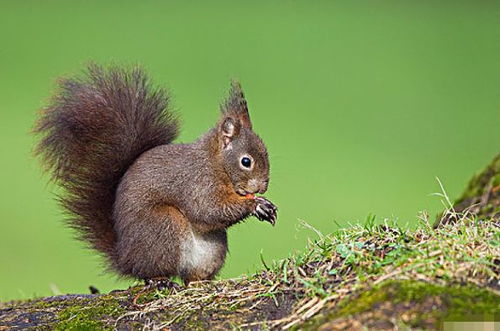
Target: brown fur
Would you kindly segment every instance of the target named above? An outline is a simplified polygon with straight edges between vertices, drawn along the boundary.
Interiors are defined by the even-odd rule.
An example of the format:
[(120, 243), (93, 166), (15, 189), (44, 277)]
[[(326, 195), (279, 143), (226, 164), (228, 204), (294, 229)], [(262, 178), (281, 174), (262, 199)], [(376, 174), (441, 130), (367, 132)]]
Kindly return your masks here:
[[(152, 87), (144, 73), (136, 68), (129, 71), (113, 67), (107, 70), (92, 64), (83, 78), (69, 79), (61, 82), (59, 92), (50, 105), (43, 112), (34, 130), (43, 136), (37, 148), (54, 178), (66, 190), (61, 202), (70, 215), (69, 225), (77, 230), (82, 238), (107, 257), (112, 267), (121, 274), (142, 278), (150, 278), (179, 276), (187, 281), (213, 278), (223, 265), (227, 249), (226, 228), (253, 214), (274, 224), (277, 209), (265, 198), (253, 199), (244, 196), (248, 193), (264, 192), (268, 186), (269, 166), (266, 148), (258, 136), (253, 132), (246, 103), (239, 84), (233, 83), (230, 95), (222, 107), (222, 116), (217, 126), (192, 144), (171, 144), (178, 131), (177, 121), (168, 110), (168, 97), (164, 90)], [(251, 169), (241, 168), (241, 155), (250, 155), (253, 161)]]
[(140, 154), (156, 146), (169, 143), (177, 136), (178, 124), (171, 112), (167, 110), (169, 97), (164, 90), (153, 88), (145, 74), (138, 67), (128, 71), (114, 67), (106, 70), (96, 65), (90, 65), (84, 77), (60, 80), (59, 90), (48, 107), (43, 110), (34, 131), (43, 137), (35, 150), (43, 159), (48, 170), (52, 171), (52, 178), (61, 184), (66, 192), (59, 201), (71, 216), (67, 221), (72, 228), (76, 229), (81, 238), (112, 261), (116, 258), (115, 253), (116, 238), (112, 213), (117, 185), (127, 169)]

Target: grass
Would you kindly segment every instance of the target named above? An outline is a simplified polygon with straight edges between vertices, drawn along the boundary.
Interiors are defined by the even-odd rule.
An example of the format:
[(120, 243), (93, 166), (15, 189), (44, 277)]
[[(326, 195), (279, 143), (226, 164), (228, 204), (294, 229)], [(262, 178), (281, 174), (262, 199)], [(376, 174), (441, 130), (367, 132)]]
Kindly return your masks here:
[[(312, 240), (304, 253), (274, 262), (262, 271), (251, 276), (225, 281), (199, 283), (179, 292), (156, 292), (143, 303), (137, 311), (129, 312), (118, 320), (134, 319), (143, 316), (153, 316), (157, 313), (168, 312), (169, 318), (162, 321), (158, 327), (181, 325), (195, 321), (204, 325), (218, 321), (222, 323), (227, 319), (242, 327), (259, 326), (287, 328), (301, 325), (323, 310), (332, 310), (345, 299), (353, 295), (396, 280), (417, 281), (416, 285), (406, 284), (406, 296), (410, 286), (427, 288), (429, 296), (445, 292), (448, 284), (470, 284), (471, 288), (462, 299), (458, 288), (449, 293), (457, 302), (451, 302), (449, 307), (454, 316), (461, 313), (464, 318), (468, 312), (463, 308), (469, 306), (482, 295), (488, 299), (483, 304), (488, 307), (487, 313), (498, 312), (498, 292), (487, 290), (476, 292), (476, 288), (488, 288), (498, 280), (498, 266), (500, 229), (496, 223), (472, 218), (460, 220), (460, 224), (450, 225), (435, 229), (427, 222), (423, 222), (421, 227), (416, 230), (405, 229), (395, 223), (374, 224), (370, 217), (365, 225), (358, 225)], [(338, 311), (337, 316), (356, 313), (350, 308)], [(402, 294), (400, 300), (412, 301), (412, 297), (406, 297)], [(265, 306), (259, 317), (259, 306)], [(230, 311), (231, 318), (224, 317)], [(203, 318), (198, 315), (203, 310)], [(471, 298), (472, 291), (476, 296)]]
[[(36, 300), (25, 303), (13, 303), (6, 306), (33, 313), (50, 309), (56, 316), (46, 325), (62, 329), (109, 328), (129, 326), (140, 326), (146, 329), (187, 327), (191, 329), (212, 328), (313, 328), (336, 321), (349, 325), (373, 325), (375, 319), (408, 327), (430, 327), (440, 321), (451, 318), (471, 318), (487, 320), (500, 313), (498, 283), (499, 279), (500, 231), (498, 220), (477, 217), (463, 212), (459, 221), (434, 228), (425, 217), (417, 229), (403, 227), (394, 222), (385, 221), (377, 224), (371, 216), (365, 222), (324, 236), (318, 232), (318, 237), (311, 240), (303, 252), (281, 260), (265, 263), (262, 270), (254, 274), (240, 278), (210, 282), (196, 282), (185, 288), (160, 291), (145, 289), (141, 286), (104, 295), (80, 299), (74, 304), (62, 303), (59, 310), (56, 303), (47, 304), (46, 300)], [(8, 313), (0, 318), (0, 328), (8, 317)]]

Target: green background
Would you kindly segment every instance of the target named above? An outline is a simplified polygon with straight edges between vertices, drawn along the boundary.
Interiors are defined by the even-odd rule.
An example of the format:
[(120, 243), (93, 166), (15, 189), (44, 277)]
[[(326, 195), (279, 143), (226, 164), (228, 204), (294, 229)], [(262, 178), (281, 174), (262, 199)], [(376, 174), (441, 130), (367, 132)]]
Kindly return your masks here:
[(156, 82), (171, 89), (173, 105), (183, 119), (182, 142), (190, 142), (216, 123), (219, 105), (233, 77), (240, 79), (247, 95), (254, 127), (268, 145), (271, 163), (271, 183), (267, 196), (280, 207), (277, 227), (252, 219), (229, 230), (230, 254), (220, 277), (233, 277), (260, 267), (260, 251), (266, 260), (284, 257), (301, 248), (314, 233), (299, 226), (299, 218), (325, 233), (371, 214), (415, 225), (418, 212), (426, 209), (433, 216), (441, 209), (440, 199), (429, 194), (440, 191), (435, 176), (440, 178), (452, 197), (457, 197), (469, 177), (499, 152), (500, 94), (500, 3), (490, 1), (447, 2), (427, 1), (362, 2), (302, 1), (205, 1), (160, 2), (156, 1), (1, 1), (0, 6), (0, 223), (0, 300), (70, 292), (86, 292), (91, 284), (103, 290), (124, 287), (132, 283), (102, 272), (99, 257), (71, 238), (73, 234), (62, 225), (62, 213), (53, 198), (56, 187), (48, 184), (31, 152), (35, 140), (29, 133), (38, 109), (44, 106), (53, 91), (57, 77), (78, 73), (90, 59), (102, 63), (143, 64)]

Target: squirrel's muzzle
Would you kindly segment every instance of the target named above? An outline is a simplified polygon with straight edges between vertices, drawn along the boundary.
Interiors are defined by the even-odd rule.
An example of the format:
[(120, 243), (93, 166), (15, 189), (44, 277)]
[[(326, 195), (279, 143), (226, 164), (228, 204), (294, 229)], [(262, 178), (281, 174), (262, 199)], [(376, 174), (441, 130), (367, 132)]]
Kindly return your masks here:
[(262, 194), (266, 192), (267, 190), (267, 181), (263, 181), (255, 179), (250, 179), (248, 182), (246, 190), (248, 193), (252, 193), (253, 194), (258, 193)]

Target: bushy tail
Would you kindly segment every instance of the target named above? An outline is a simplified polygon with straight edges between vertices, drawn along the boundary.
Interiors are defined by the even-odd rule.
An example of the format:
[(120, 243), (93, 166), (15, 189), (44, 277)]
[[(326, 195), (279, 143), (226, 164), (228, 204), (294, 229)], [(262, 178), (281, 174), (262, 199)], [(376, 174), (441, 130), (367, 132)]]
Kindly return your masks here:
[(59, 84), (59, 90), (47, 108), (43, 109), (33, 132), (42, 136), (36, 148), (36, 152), (43, 160), (47, 170), (51, 172), (52, 178), (62, 186), (64, 191), (60, 198), (60, 202), (69, 215), (68, 224), (78, 232), (78, 236), (113, 262), (116, 241), (112, 216), (116, 190), (120, 180), (128, 168), (139, 155), (156, 146), (169, 143), (176, 138), (178, 131), (178, 121), (168, 109), (169, 97), (164, 89), (153, 87), (145, 73), (139, 67), (128, 70), (115, 67), (105, 68), (92, 63), (81, 77), (61, 80)]

